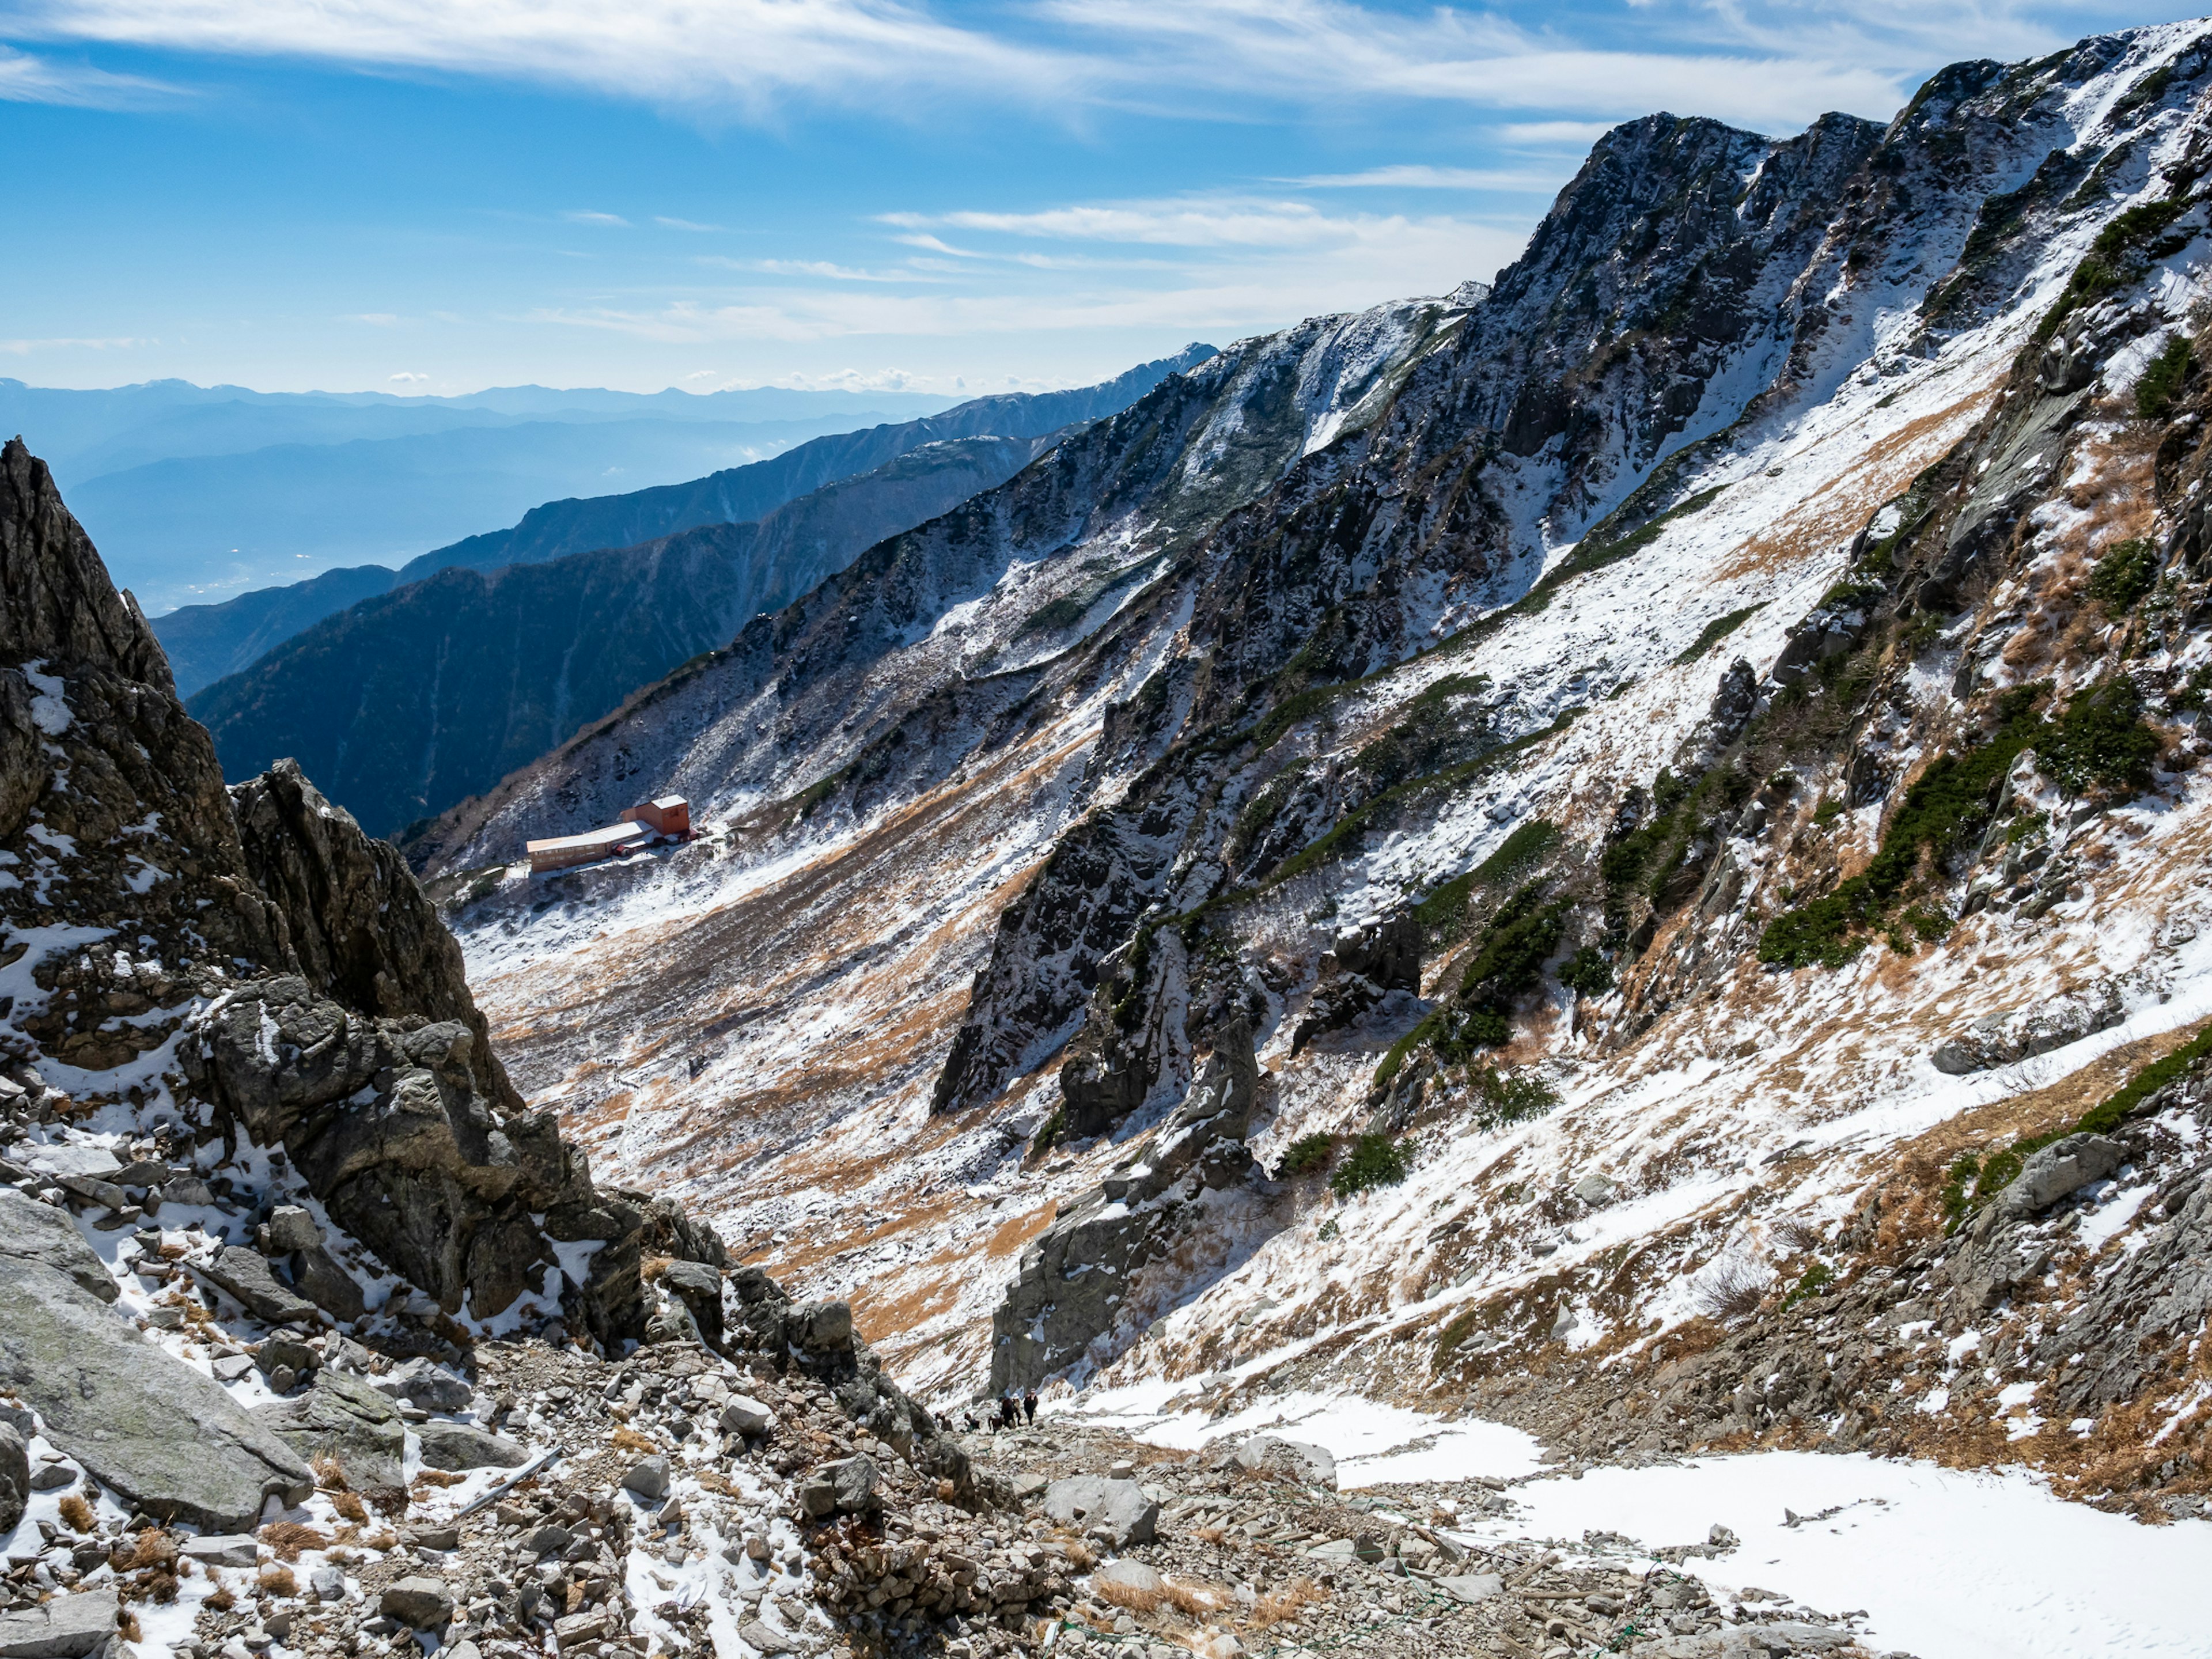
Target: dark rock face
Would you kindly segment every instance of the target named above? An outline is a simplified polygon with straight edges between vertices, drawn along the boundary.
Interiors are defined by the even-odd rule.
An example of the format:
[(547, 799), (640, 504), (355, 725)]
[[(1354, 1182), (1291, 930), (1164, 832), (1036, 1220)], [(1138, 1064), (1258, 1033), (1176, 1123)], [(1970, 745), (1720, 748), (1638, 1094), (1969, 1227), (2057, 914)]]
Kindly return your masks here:
[(1315, 993), (1292, 1033), (1291, 1054), (1295, 1054), (1316, 1036), (1347, 1026), (1376, 1006), (1393, 991), (1419, 994), (1421, 971), (1421, 928), (1411, 910), (1401, 910), (1338, 936), (1321, 963)]
[(1097, 1341), (1115, 1333), (1134, 1275), (1147, 1263), (1164, 1255), (1200, 1218), (1206, 1192), (1243, 1184), (1259, 1175), (1245, 1142), (1259, 1073), (1249, 1028), (1239, 1020), (1221, 1033), (1186, 1098), (1153, 1134), (1139, 1141), (1096, 1188), (1077, 1199), (1023, 1252), (1018, 1279), (994, 1316), (990, 1390), (1030, 1388), (1085, 1358)]
[[(191, 1030), (177, 1046), (183, 1125), (283, 1149), (337, 1220), (450, 1312), (498, 1313), (553, 1269), (553, 1241), (596, 1241), (590, 1284), (560, 1287), (579, 1319), (605, 1340), (635, 1333), (644, 1318), (637, 1278), (640, 1207), (595, 1192), (583, 1157), (562, 1143), (550, 1116), (521, 1111), (467, 988), (459, 951), (394, 850), (368, 837), (288, 763), (228, 794), (206, 733), (178, 707), (159, 647), (129, 596), (118, 595), (40, 463), (13, 441), (0, 458), (0, 848), (31, 880), (0, 886), (0, 916), (29, 939), (61, 939), (31, 965), (34, 994), (16, 997), (0, 1041), (99, 1073)], [(313, 1317), (314, 1307), (252, 1253), (237, 1251), (236, 1293), (270, 1319)], [(323, 1304), (343, 1315), (352, 1304), (331, 1264), (295, 1251), (295, 1273), (321, 1279)], [(708, 1247), (680, 1214), (662, 1223)]]
[(368, 1496), (391, 1495), (404, 1491), (404, 1427), (394, 1406), (384, 1396), (359, 1380), (326, 1368), (318, 1371), (307, 1390), (256, 1409), (253, 1414), (261, 1425), (305, 1458), (327, 1456), (335, 1459), (349, 1486)]

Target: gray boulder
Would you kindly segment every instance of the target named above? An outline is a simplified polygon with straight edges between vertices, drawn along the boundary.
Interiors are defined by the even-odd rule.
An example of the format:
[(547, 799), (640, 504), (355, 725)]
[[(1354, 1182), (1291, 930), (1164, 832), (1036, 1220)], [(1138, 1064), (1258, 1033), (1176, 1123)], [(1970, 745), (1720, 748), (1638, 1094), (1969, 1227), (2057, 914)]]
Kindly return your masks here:
[(1118, 1559), (1102, 1565), (1093, 1572), (1091, 1581), (1094, 1585), (1112, 1585), (1142, 1595), (1158, 1595), (1164, 1588), (1164, 1581), (1157, 1570), (1144, 1563), (1132, 1559)]
[(410, 1360), (373, 1382), (375, 1391), (393, 1399), (404, 1400), (423, 1410), (437, 1412), (458, 1412), (468, 1408), (474, 1398), (473, 1386), (424, 1358)]
[(1475, 1573), (1443, 1577), (1437, 1581), (1438, 1587), (1463, 1604), (1479, 1603), (1499, 1594), (1504, 1586), (1502, 1576), (1493, 1573)]
[(455, 1604), (452, 1591), (443, 1580), (420, 1576), (402, 1578), (386, 1586), (380, 1595), (379, 1609), (381, 1613), (419, 1631), (442, 1627), (453, 1615)]
[(317, 1371), (310, 1388), (292, 1397), (255, 1408), (253, 1415), (301, 1455), (333, 1457), (349, 1487), (365, 1494), (393, 1492), (404, 1488), (404, 1429), (395, 1407), (381, 1395), (356, 1378), (325, 1367)]
[(185, 1559), (204, 1565), (227, 1567), (253, 1567), (258, 1562), (258, 1542), (252, 1534), (205, 1534), (179, 1540), (180, 1553)]
[(870, 1512), (880, 1505), (877, 1492), (879, 1472), (873, 1460), (863, 1453), (819, 1466), (799, 1486), (798, 1495), (803, 1510), (810, 1518), (821, 1519), (835, 1514), (861, 1514)]
[(212, 1262), (194, 1265), (195, 1273), (227, 1292), (252, 1315), (273, 1324), (319, 1322), (317, 1306), (276, 1279), (267, 1259), (256, 1251), (241, 1246), (227, 1246), (218, 1251)]
[(714, 1267), (695, 1261), (679, 1261), (670, 1263), (662, 1272), (659, 1282), (663, 1289), (681, 1298), (694, 1321), (704, 1345), (719, 1351), (724, 1342), (723, 1280), (720, 1273)]
[(319, 1243), (312, 1249), (300, 1250), (294, 1259), (294, 1278), (299, 1291), (335, 1319), (343, 1322), (359, 1321), (366, 1313), (365, 1297), (358, 1282), (338, 1264), (325, 1248)]
[(2077, 1133), (2030, 1154), (2015, 1179), (2005, 1188), (1997, 1206), (2008, 1218), (2021, 1218), (2045, 1209), (2084, 1186), (2112, 1174), (2126, 1160), (2126, 1149), (2121, 1143), (2103, 1136)]
[(27, 1443), (23, 1435), (11, 1425), (0, 1424), (0, 1537), (11, 1533), (24, 1515), (32, 1487)]
[(453, 1473), (483, 1468), (514, 1468), (527, 1461), (528, 1454), (523, 1447), (503, 1437), (471, 1426), (452, 1423), (432, 1422), (421, 1425), (417, 1431), (422, 1463), (430, 1468)]
[(0, 1258), (40, 1263), (59, 1273), (101, 1301), (113, 1303), (120, 1294), (114, 1279), (64, 1210), (39, 1202), (12, 1188), (0, 1187)]
[(1244, 1441), (1234, 1453), (1234, 1462), (1243, 1469), (1278, 1475), (1303, 1484), (1335, 1489), (1337, 1483), (1336, 1464), (1332, 1453), (1320, 1445), (1288, 1440), (1264, 1434)]
[(0, 1659), (80, 1659), (100, 1652), (118, 1633), (119, 1606), (117, 1592), (112, 1587), (102, 1590), (56, 1596), (44, 1604), (0, 1614)]
[(1133, 1480), (1082, 1476), (1054, 1480), (1046, 1489), (1042, 1506), (1048, 1520), (1085, 1532), (1101, 1531), (1117, 1549), (1153, 1540), (1161, 1506)]
[(671, 1462), (665, 1455), (656, 1454), (641, 1459), (626, 1472), (620, 1481), (623, 1488), (647, 1501), (657, 1501), (666, 1495), (671, 1480)]
[(774, 1428), (775, 1419), (772, 1409), (761, 1401), (746, 1395), (733, 1395), (721, 1407), (717, 1424), (724, 1435), (734, 1433), (750, 1437), (767, 1434)]
[(221, 1386), (142, 1339), (137, 1330), (61, 1273), (41, 1265), (27, 1264), (0, 1276), (0, 1380), (41, 1417), (47, 1437), (127, 1502), (161, 1519), (186, 1522), (210, 1531), (236, 1531), (256, 1522), (267, 1495), (301, 1502), (313, 1492), (313, 1474), (290, 1447), (236, 1405)]
[(268, 1222), (270, 1253), (275, 1255), (286, 1255), (318, 1248), (322, 1244), (321, 1231), (308, 1211), (301, 1206), (277, 1206), (271, 1212)]

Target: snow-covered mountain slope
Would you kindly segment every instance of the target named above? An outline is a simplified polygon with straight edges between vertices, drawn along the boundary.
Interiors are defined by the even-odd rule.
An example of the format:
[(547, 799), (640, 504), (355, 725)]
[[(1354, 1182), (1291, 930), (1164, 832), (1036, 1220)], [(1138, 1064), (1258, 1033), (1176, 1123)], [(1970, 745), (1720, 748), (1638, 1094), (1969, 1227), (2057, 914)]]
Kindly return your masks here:
[[(2159, 1301), (2125, 1264), (2190, 1257), (2203, 1134), (2189, 1080), (2099, 1103), (2212, 1006), (2197, 875), (2211, 804), (2193, 766), (2205, 685), (2198, 456), (2211, 27), (2188, 23), (2097, 38), (2037, 64), (1955, 65), (1886, 128), (1832, 117), (1787, 142), (1657, 116), (1609, 133), (1494, 289), (1319, 322), (1232, 348), (958, 513), (902, 537), (441, 826), (429, 847), (517, 1082), (617, 1165), (682, 1188), (744, 1252), (855, 1298), (866, 1329), (923, 1386), (1164, 1375), (1207, 1390), (1330, 1383), (1503, 1416), (1592, 1448), (1778, 1439), (2039, 1461), (2096, 1491), (2196, 1501), (2204, 1274)], [(541, 882), (499, 868), (527, 836), (578, 827), (673, 787), (714, 827), (676, 854)], [(2034, 1145), (2091, 1114), (2089, 1141)]]

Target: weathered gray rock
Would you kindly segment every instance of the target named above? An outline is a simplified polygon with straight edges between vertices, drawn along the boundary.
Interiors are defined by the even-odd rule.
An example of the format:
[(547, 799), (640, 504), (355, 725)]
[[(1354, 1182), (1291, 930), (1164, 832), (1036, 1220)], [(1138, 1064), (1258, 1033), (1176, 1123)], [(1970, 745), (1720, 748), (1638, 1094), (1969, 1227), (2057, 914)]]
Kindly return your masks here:
[(444, 1626), (451, 1618), (455, 1606), (453, 1592), (442, 1579), (416, 1576), (400, 1578), (385, 1588), (379, 1600), (380, 1613), (417, 1630), (436, 1629)]
[(1334, 1457), (1327, 1449), (1316, 1444), (1292, 1441), (1268, 1434), (1251, 1437), (1239, 1445), (1234, 1455), (1235, 1463), (1248, 1470), (1272, 1474), (1307, 1485), (1335, 1489), (1338, 1478)]
[(342, 1322), (357, 1321), (366, 1314), (366, 1299), (358, 1282), (337, 1262), (326, 1248), (319, 1243), (311, 1249), (301, 1249), (294, 1258), (295, 1283), (300, 1291), (331, 1316)]
[(2111, 1175), (2126, 1161), (2127, 1149), (2117, 1140), (2094, 1134), (2076, 1133), (2038, 1150), (2025, 1159), (2019, 1175), (2004, 1188), (1996, 1205), (2008, 1217), (2022, 1218), (2039, 1212), (2086, 1185)]
[[(0, 1259), (40, 1263), (58, 1272), (102, 1302), (115, 1302), (119, 1293), (113, 1278), (66, 1211), (38, 1201), (12, 1188), (0, 1187)], [(74, 1147), (51, 1150), (83, 1151)]]
[(396, 1492), (404, 1487), (404, 1426), (392, 1402), (359, 1379), (326, 1367), (317, 1372), (309, 1389), (290, 1398), (254, 1408), (253, 1416), (303, 1457), (328, 1456), (335, 1459), (349, 1487), (366, 1495)]
[(0, 1614), (0, 1659), (82, 1659), (97, 1653), (117, 1635), (120, 1605), (116, 1590), (112, 1588), (57, 1596), (41, 1605)]
[(337, 1603), (349, 1599), (345, 1574), (338, 1566), (326, 1565), (314, 1569), (309, 1576), (309, 1588), (319, 1601), (325, 1603)]
[(880, 1473), (873, 1460), (864, 1453), (818, 1466), (800, 1486), (798, 1494), (803, 1510), (810, 1517), (819, 1519), (836, 1514), (866, 1514), (879, 1506), (877, 1493)]
[(472, 1426), (452, 1423), (431, 1422), (420, 1425), (416, 1431), (423, 1463), (432, 1468), (455, 1472), (489, 1467), (509, 1468), (520, 1466), (529, 1456), (525, 1448), (505, 1437)]
[(319, 1228), (306, 1208), (297, 1206), (279, 1206), (271, 1212), (268, 1224), (271, 1255), (287, 1255), (319, 1247), (323, 1242)]
[(405, 1401), (428, 1412), (457, 1412), (467, 1409), (475, 1397), (472, 1385), (428, 1359), (417, 1358), (372, 1381), (370, 1385), (375, 1391), (392, 1399)]
[(854, 1334), (850, 1305), (842, 1301), (800, 1304), (793, 1310), (802, 1322), (801, 1345), (814, 1352), (825, 1352), (850, 1347)]
[(741, 1624), (738, 1632), (739, 1639), (763, 1655), (804, 1652), (805, 1644), (793, 1632), (771, 1626), (757, 1619)]
[(663, 1289), (681, 1298), (695, 1322), (701, 1341), (719, 1352), (724, 1340), (723, 1279), (718, 1269), (696, 1261), (678, 1261), (669, 1263), (658, 1280)]
[(656, 1454), (640, 1460), (623, 1475), (621, 1484), (624, 1489), (648, 1501), (657, 1501), (665, 1497), (669, 1488), (671, 1475), (671, 1462), (666, 1456)]
[(1097, 1585), (1113, 1585), (1140, 1594), (1158, 1594), (1164, 1587), (1164, 1581), (1157, 1571), (1146, 1564), (1132, 1559), (1118, 1559), (1102, 1565), (1092, 1573), (1092, 1583)]
[(26, 1437), (11, 1425), (0, 1424), (0, 1536), (10, 1533), (23, 1517), (32, 1488)]
[(315, 1304), (276, 1279), (267, 1259), (251, 1249), (235, 1245), (222, 1248), (210, 1262), (194, 1265), (195, 1273), (225, 1291), (252, 1315), (271, 1323), (317, 1322), (319, 1314)]
[(762, 1402), (747, 1395), (733, 1395), (723, 1405), (717, 1419), (719, 1428), (725, 1434), (734, 1433), (750, 1437), (767, 1434), (772, 1431), (775, 1419), (772, 1409)]
[(1437, 1580), (1437, 1586), (1462, 1604), (1477, 1604), (1501, 1593), (1504, 1585), (1501, 1575), (1492, 1573), (1476, 1573), (1443, 1577)]
[(2084, 989), (2057, 996), (2032, 1007), (2004, 1011), (1980, 1018), (1938, 1046), (1930, 1057), (1936, 1069), (1951, 1075), (1964, 1075), (2010, 1063), (2062, 1048), (2121, 1023), (2127, 1017), (2118, 984), (2108, 981)]
[(1024, 1250), (1016, 1281), (994, 1315), (990, 1388), (993, 1394), (1036, 1386), (1083, 1358), (1101, 1337), (1115, 1338), (1127, 1286), (1138, 1269), (1173, 1249), (1211, 1190), (1237, 1186), (1257, 1172), (1244, 1139), (1259, 1074), (1249, 1025), (1240, 1017), (1225, 1024), (1184, 1102), (1152, 1135), (1136, 1142), (1095, 1188), (1063, 1207), (1051, 1225)]
[(254, 1523), (268, 1495), (301, 1502), (313, 1490), (312, 1473), (288, 1445), (234, 1404), (220, 1386), (142, 1339), (134, 1328), (52, 1268), (29, 1263), (0, 1277), (0, 1379), (40, 1416), (51, 1440), (127, 1501), (161, 1519), (184, 1521), (210, 1530), (234, 1531)]
[(179, 1540), (180, 1553), (185, 1558), (204, 1565), (228, 1567), (252, 1567), (258, 1561), (257, 1539), (250, 1534), (202, 1534)]
[(1055, 1480), (1046, 1488), (1042, 1505), (1048, 1520), (1086, 1532), (1102, 1532), (1116, 1549), (1153, 1540), (1161, 1506), (1133, 1480), (1115, 1480), (1091, 1475)]

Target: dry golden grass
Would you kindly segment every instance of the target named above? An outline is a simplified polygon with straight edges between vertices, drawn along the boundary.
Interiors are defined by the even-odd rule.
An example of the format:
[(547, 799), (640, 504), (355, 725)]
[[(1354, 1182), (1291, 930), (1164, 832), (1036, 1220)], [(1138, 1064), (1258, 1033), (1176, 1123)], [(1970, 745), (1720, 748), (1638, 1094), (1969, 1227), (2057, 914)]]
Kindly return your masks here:
[(262, 1542), (270, 1547), (281, 1561), (296, 1563), (302, 1550), (326, 1548), (333, 1540), (329, 1535), (314, 1528), (294, 1522), (277, 1522), (262, 1528), (258, 1535)]
[(611, 1444), (618, 1449), (635, 1450), (649, 1453), (655, 1449), (654, 1443), (647, 1437), (625, 1425), (617, 1427), (611, 1437)]
[(641, 1279), (646, 1282), (650, 1283), (662, 1277), (673, 1261), (672, 1257), (663, 1255), (651, 1255), (644, 1258), (641, 1265)]
[(289, 1597), (296, 1595), (298, 1590), (296, 1577), (289, 1567), (283, 1565), (273, 1565), (262, 1568), (257, 1575), (256, 1581), (258, 1587), (264, 1593), (271, 1595)]
[(95, 1519), (91, 1504), (79, 1493), (71, 1493), (60, 1499), (58, 1511), (62, 1519), (74, 1530), (82, 1533), (89, 1533), (94, 1529)]
[(444, 1471), (426, 1469), (419, 1473), (414, 1484), (418, 1487), (443, 1488), (464, 1483), (467, 1478), (465, 1474)]
[(209, 1609), (217, 1613), (228, 1612), (236, 1605), (236, 1596), (227, 1588), (219, 1586), (204, 1599), (203, 1605)]
[(310, 1462), (318, 1486), (326, 1492), (345, 1492), (349, 1483), (336, 1456), (327, 1452), (317, 1454)]
[(366, 1522), (368, 1518), (366, 1508), (359, 1496), (349, 1491), (338, 1491), (331, 1495), (333, 1510), (344, 1520), (358, 1524)]
[(1261, 1598), (1255, 1606), (1248, 1621), (1252, 1627), (1263, 1630), (1297, 1617), (1305, 1608), (1328, 1601), (1330, 1594), (1311, 1578), (1301, 1576), (1291, 1580), (1289, 1584)]

